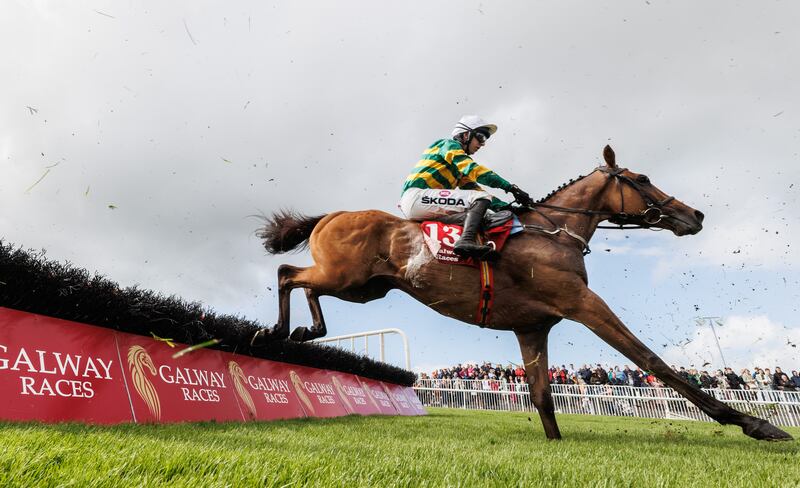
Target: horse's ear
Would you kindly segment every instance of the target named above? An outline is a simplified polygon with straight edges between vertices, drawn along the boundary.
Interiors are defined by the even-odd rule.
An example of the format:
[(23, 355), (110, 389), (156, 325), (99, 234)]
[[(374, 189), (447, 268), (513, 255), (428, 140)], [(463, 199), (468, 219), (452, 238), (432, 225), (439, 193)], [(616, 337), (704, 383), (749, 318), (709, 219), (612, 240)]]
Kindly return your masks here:
[(615, 154), (612, 148), (608, 145), (606, 145), (603, 151), (603, 156), (605, 160), (606, 164), (609, 168), (616, 168), (617, 166), (615, 160)]

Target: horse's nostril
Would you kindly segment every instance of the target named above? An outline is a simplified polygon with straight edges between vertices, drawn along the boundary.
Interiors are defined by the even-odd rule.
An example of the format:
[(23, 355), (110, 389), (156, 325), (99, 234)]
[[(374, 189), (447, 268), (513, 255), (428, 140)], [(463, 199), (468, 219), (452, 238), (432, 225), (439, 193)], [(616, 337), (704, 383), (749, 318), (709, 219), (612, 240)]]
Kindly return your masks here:
[(695, 210), (695, 216), (698, 221), (702, 223), (704, 218), (704, 214), (701, 211)]

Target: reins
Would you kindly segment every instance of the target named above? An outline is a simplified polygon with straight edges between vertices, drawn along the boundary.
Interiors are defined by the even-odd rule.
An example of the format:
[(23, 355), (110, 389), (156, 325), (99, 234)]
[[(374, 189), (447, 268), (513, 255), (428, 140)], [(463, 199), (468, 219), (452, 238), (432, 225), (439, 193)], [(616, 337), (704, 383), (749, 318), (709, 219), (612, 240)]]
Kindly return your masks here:
[(557, 227), (553, 230), (549, 230), (541, 226), (533, 224), (523, 224), (523, 229), (542, 233), (554, 236), (562, 232), (579, 241), (583, 245), (582, 254), (587, 255), (591, 253), (591, 250), (585, 238), (570, 230), (565, 226), (561, 227)]
[(610, 226), (599, 225), (595, 228), (618, 230), (639, 229), (661, 230), (652, 228), (668, 215), (664, 215), (661, 208), (674, 200), (674, 196), (669, 196), (659, 201), (655, 200), (648, 195), (638, 182), (622, 174), (627, 169), (617, 167), (613, 168), (599, 167), (594, 171), (601, 171), (628, 184), (636, 191), (646, 204), (646, 208), (637, 214), (630, 214), (624, 211), (625, 206), (624, 193), (620, 184), (621, 211), (617, 212), (557, 206), (540, 202), (535, 202), (519, 207), (536, 212), (547, 220), (554, 228), (550, 229), (534, 224), (523, 224), (524, 229), (551, 235), (556, 235), (562, 232), (579, 241), (583, 245), (582, 255), (587, 255), (591, 252), (587, 240), (578, 234), (568, 229), (565, 225), (560, 227), (538, 208), (547, 208), (558, 212), (591, 215), (607, 216), (609, 221), (615, 224)]

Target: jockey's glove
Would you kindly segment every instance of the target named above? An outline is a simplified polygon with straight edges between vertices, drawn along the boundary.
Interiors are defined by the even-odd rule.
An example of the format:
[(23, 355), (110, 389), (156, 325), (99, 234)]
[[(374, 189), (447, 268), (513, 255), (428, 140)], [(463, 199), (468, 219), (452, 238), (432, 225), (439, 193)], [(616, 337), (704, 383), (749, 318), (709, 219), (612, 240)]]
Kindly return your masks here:
[(528, 206), (534, 203), (529, 194), (521, 189), (516, 185), (512, 185), (509, 191), (515, 198), (516, 202), (524, 206)]

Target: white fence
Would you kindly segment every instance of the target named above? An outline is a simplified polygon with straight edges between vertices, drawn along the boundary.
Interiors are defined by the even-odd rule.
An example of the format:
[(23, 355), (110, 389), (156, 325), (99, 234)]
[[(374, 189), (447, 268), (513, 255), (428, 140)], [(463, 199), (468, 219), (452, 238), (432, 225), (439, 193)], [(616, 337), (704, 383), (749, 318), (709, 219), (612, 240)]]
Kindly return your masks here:
[[(713, 421), (694, 405), (670, 388), (659, 388), (603, 385), (574, 385), (552, 384), (551, 388), (556, 412), (561, 413)], [(515, 411), (536, 411), (531, 402), (527, 383), (505, 383), (493, 380), (427, 380), (417, 380), (414, 389), (424, 406), (488, 410)], [(769, 390), (734, 390), (704, 389), (706, 393), (740, 411), (766, 419), (774, 424), (784, 426), (800, 426), (800, 392)]]
[[(313, 342), (322, 343), (333, 343), (341, 349), (345, 349), (342, 345), (343, 341), (349, 342), (350, 346), (349, 350), (355, 353), (360, 353), (369, 356), (369, 338), (377, 336), (379, 339), (379, 360), (385, 363), (385, 335), (390, 335), (394, 334), (400, 336), (403, 345), (405, 365), (406, 369), (410, 370), (411, 368), (409, 345), (407, 337), (402, 330), (395, 328), (384, 329), (331, 337), (317, 339)], [(363, 349), (357, 351), (356, 344), (356, 338), (363, 338)]]

